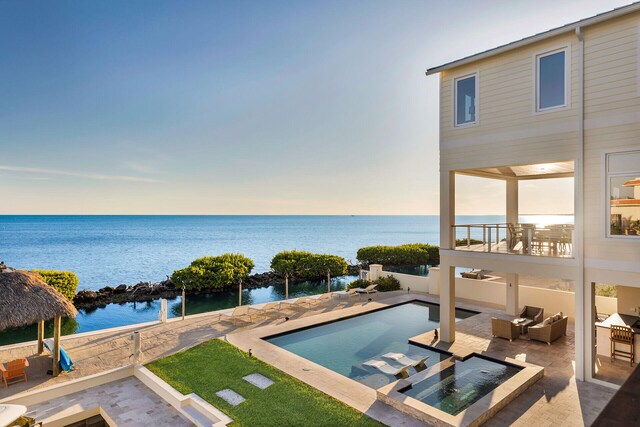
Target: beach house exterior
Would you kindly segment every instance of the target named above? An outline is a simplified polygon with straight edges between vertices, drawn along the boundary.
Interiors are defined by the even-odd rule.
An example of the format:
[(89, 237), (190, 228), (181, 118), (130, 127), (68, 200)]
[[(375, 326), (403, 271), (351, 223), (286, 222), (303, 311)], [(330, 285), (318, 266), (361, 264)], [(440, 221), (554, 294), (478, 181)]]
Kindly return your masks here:
[[(455, 267), (464, 267), (506, 272), (506, 313), (516, 316), (523, 303), (519, 297), (519, 277), (526, 275), (574, 281), (575, 367), (577, 379), (608, 383), (608, 379), (598, 376), (598, 365), (609, 363), (609, 325), (620, 321), (633, 322), (640, 313), (640, 3), (636, 3), (430, 69), (426, 75), (440, 75), (440, 167), (441, 261), (440, 272), (441, 338), (452, 343), (455, 339), (454, 305), (456, 294)], [(518, 189), (523, 181), (573, 176), (574, 190), (574, 225), (523, 224), (519, 218)], [(456, 222), (456, 177), (462, 174), (504, 181), (506, 192), (506, 222), (502, 224), (460, 224)], [(615, 286), (617, 291), (617, 310), (597, 320), (596, 288), (605, 284)], [(635, 342), (637, 352), (640, 339)]]

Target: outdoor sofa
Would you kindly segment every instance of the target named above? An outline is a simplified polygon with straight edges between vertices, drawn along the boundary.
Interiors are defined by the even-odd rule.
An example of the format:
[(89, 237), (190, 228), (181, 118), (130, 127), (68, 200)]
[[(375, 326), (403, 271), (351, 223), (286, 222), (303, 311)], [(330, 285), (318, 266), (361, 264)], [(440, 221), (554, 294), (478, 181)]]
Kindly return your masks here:
[(562, 312), (545, 319), (541, 324), (530, 326), (528, 330), (529, 339), (538, 341), (545, 342), (549, 345), (553, 342), (561, 337), (566, 335), (568, 317), (562, 315)]

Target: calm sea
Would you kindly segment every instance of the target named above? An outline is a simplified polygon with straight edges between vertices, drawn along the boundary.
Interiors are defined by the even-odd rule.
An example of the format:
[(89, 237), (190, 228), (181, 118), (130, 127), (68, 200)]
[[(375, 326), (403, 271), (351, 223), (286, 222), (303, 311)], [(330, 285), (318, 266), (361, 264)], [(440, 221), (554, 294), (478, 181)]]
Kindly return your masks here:
[[(0, 216), (0, 260), (13, 267), (24, 269), (55, 269), (75, 272), (80, 280), (79, 289), (98, 289), (106, 285), (133, 284), (142, 281), (158, 281), (164, 279), (175, 270), (186, 266), (197, 257), (239, 251), (255, 261), (254, 273), (267, 271), (272, 257), (279, 251), (295, 249), (339, 255), (355, 263), (357, 249), (364, 246), (382, 244), (394, 245), (403, 243), (422, 242), (439, 244), (439, 218), (435, 216)], [(503, 219), (491, 216), (461, 219), (466, 222), (495, 222)]]
[[(439, 244), (439, 218), (435, 216), (0, 216), (0, 260), (12, 267), (23, 269), (55, 269), (75, 272), (80, 280), (79, 289), (98, 289), (106, 285), (133, 284), (142, 281), (160, 281), (198, 257), (239, 251), (255, 261), (255, 272), (267, 272), (272, 257), (279, 251), (295, 249), (340, 255), (355, 264), (357, 248), (379, 244), (392, 245), (417, 242)], [(66, 322), (64, 334), (84, 332), (158, 319), (159, 301), (145, 303), (110, 304), (106, 307), (90, 311), (81, 310), (77, 318)], [(187, 298), (187, 313), (192, 314), (237, 306), (239, 295), (236, 291), (204, 297)], [(284, 284), (277, 284), (265, 288), (245, 290), (242, 296), (243, 303), (260, 303), (284, 298)], [(295, 284), (289, 289), (292, 297), (326, 292), (327, 282), (320, 280)], [(0, 345), (35, 339), (37, 329), (30, 327), (0, 333)], [(459, 216), (456, 223), (492, 223), (505, 222), (502, 216)], [(332, 290), (342, 289), (354, 277), (332, 278)], [(181, 299), (170, 300), (170, 316), (180, 316)], [(522, 222), (539, 222), (545, 219), (538, 217), (522, 217)], [(557, 223), (567, 218), (552, 218)]]

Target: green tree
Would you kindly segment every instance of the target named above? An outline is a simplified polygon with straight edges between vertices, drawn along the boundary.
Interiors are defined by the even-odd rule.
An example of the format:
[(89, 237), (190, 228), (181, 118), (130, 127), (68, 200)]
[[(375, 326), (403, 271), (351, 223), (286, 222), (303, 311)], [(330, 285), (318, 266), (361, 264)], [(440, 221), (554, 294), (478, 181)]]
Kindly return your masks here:
[(58, 291), (71, 302), (72, 302), (75, 296), (79, 282), (79, 280), (76, 274), (72, 272), (49, 270), (32, 270), (41, 277), (44, 282)]
[(332, 276), (338, 276), (347, 274), (347, 263), (345, 259), (336, 255), (324, 254), (317, 254), (305, 251), (292, 250), (280, 252), (274, 256), (271, 262), (271, 269), (282, 277), (287, 273), (291, 276), (300, 279), (315, 279), (325, 277), (328, 270)]
[(174, 271), (171, 277), (171, 282), (178, 286), (184, 285), (187, 290), (220, 289), (232, 286), (237, 285), (241, 279), (246, 279), (255, 265), (252, 260), (240, 254), (225, 253), (219, 256), (208, 256), (196, 259), (186, 268)]
[(372, 246), (361, 248), (357, 251), (357, 260), (363, 264), (378, 264), (394, 266), (424, 265), (422, 264), (438, 265), (440, 261), (439, 254), (439, 247), (434, 245), (419, 243), (405, 244), (397, 246)]

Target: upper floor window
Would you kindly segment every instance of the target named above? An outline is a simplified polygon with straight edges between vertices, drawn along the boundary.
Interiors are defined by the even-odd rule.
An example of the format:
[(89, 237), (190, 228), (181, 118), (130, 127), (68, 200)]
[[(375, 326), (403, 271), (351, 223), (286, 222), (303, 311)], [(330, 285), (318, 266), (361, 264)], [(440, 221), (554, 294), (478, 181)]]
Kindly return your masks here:
[(455, 112), (454, 123), (456, 127), (465, 125), (474, 124), (477, 122), (477, 92), (478, 88), (477, 81), (477, 74), (456, 78), (454, 84)]
[(536, 56), (536, 111), (543, 111), (567, 106), (567, 84), (568, 76), (566, 60), (567, 58), (567, 49), (562, 49)]
[(608, 194), (608, 208), (610, 219), (609, 236), (640, 236), (640, 151), (621, 152), (606, 154), (606, 163)]

